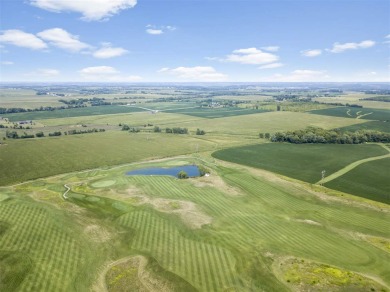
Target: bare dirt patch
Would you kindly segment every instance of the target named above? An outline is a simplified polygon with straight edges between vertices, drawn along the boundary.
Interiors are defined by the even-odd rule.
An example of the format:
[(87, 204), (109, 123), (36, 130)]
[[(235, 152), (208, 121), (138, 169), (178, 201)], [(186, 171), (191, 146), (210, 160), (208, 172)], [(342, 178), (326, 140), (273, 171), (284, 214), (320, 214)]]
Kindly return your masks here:
[(323, 225), (318, 222), (312, 220), (306, 219), (296, 219), (295, 221), (308, 224), (313, 225), (322, 226), (320, 225)]
[(110, 240), (111, 238), (111, 233), (103, 227), (95, 224), (90, 224), (92, 225), (87, 225), (84, 230), (84, 232), (89, 239), (95, 242), (106, 242)]

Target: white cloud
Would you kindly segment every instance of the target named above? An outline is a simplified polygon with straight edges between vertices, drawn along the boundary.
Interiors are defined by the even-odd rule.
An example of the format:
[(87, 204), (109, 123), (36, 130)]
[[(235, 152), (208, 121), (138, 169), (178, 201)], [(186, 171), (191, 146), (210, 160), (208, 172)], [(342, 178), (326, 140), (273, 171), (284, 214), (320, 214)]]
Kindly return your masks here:
[(169, 26), (160, 26), (149, 24), (146, 27), (146, 31), (148, 34), (155, 35), (159, 35), (164, 33), (168, 31), (172, 31), (176, 30), (176, 27), (168, 25)]
[(12, 29), (14, 30), (7, 30), (1, 35), (0, 36), (0, 42), (14, 45), (16, 46), (28, 48), (36, 50), (46, 49), (47, 47), (46, 43), (32, 34), (24, 32), (20, 30)]
[(11, 61), (2, 61), (1, 64), (4, 65), (12, 65), (15, 63)]
[(366, 40), (359, 43), (352, 43), (354, 42), (341, 44), (339, 43), (335, 43), (333, 44), (333, 48), (329, 50), (330, 52), (335, 53), (340, 53), (345, 51), (348, 50), (360, 49), (367, 48), (371, 47), (375, 45), (375, 42), (370, 40)]
[(296, 70), (287, 75), (280, 74), (276, 74), (271, 77), (263, 81), (274, 82), (315, 82), (313, 81), (320, 82), (326, 80), (330, 77), (326, 74), (326, 71), (303, 70), (302, 70)]
[(260, 48), (266, 51), (272, 52), (276, 52), (279, 51), (280, 47), (278, 46), (269, 46), (265, 47), (262, 47)]
[(106, 19), (118, 13), (122, 10), (134, 7), (137, 3), (137, 0), (30, 0), (31, 4), (42, 9), (55, 12), (77, 12), (83, 15), (82, 19), (88, 21), (94, 21)]
[(285, 65), (281, 63), (271, 63), (269, 64), (263, 65), (258, 68), (261, 69), (270, 69), (282, 67)]
[(63, 29), (59, 28), (53, 28), (51, 29), (45, 30), (37, 34), (39, 37), (47, 41), (52, 45), (72, 52), (78, 52), (84, 49), (90, 48), (90, 46), (89, 45), (78, 40), (78, 36), (73, 35)]
[(234, 50), (231, 54), (226, 57), (225, 61), (230, 62), (235, 62), (243, 64), (262, 64), (271, 63), (275, 62), (279, 60), (278, 56), (270, 53), (264, 52), (256, 48), (248, 48), (246, 49), (242, 49)]
[(100, 49), (94, 52), (93, 55), (96, 58), (104, 59), (122, 56), (128, 52), (127, 50), (119, 47), (111, 47), (111, 44), (107, 43), (109, 44), (104, 44), (103, 48)]
[(167, 68), (163, 68), (158, 71), (160, 73), (167, 73), (175, 76), (182, 80), (189, 81), (223, 81), (227, 80), (227, 75), (217, 72), (213, 67), (203, 66), (196, 66), (194, 67), (178, 67), (173, 69)]
[(385, 35), (385, 38), (390, 38), (390, 34), (389, 33), (386, 37)]
[(88, 67), (84, 68), (79, 71), (80, 75), (85, 79), (90, 81), (109, 82), (133, 82), (142, 80), (143, 79), (139, 76), (133, 75), (127, 76), (121, 75), (120, 71), (119, 71), (113, 67), (109, 66), (97, 66), (93, 67)]
[(310, 57), (314, 57), (318, 56), (322, 54), (322, 50), (318, 49), (313, 49), (315, 50), (307, 50), (301, 51), (301, 53), (303, 56)]
[(155, 35), (159, 35), (164, 33), (163, 30), (159, 29), (155, 29), (150, 28), (146, 29), (146, 31), (148, 34)]

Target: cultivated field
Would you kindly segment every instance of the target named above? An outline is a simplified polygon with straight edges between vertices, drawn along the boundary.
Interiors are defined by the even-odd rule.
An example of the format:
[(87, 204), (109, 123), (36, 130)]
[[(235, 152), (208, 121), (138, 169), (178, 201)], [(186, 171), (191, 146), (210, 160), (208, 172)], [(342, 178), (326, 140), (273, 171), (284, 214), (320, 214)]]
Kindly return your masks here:
[(317, 110), (311, 111), (312, 114), (325, 115), (330, 116), (350, 118), (359, 119), (371, 120), (384, 121), (389, 121), (389, 110), (385, 109), (364, 108), (346, 107), (337, 107), (321, 110)]

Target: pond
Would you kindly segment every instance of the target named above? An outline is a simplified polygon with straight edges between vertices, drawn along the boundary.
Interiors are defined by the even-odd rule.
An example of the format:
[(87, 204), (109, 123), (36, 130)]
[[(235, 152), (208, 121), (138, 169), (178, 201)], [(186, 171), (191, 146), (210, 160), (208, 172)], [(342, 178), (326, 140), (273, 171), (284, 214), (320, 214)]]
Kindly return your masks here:
[(181, 166), (166, 168), (161, 167), (157, 168), (144, 168), (131, 171), (127, 172), (126, 175), (134, 176), (135, 175), (166, 175), (170, 176), (177, 177), (179, 172), (182, 171), (186, 172), (189, 177), (199, 177), (200, 175), (199, 168), (195, 165), (183, 165), (185, 166)]

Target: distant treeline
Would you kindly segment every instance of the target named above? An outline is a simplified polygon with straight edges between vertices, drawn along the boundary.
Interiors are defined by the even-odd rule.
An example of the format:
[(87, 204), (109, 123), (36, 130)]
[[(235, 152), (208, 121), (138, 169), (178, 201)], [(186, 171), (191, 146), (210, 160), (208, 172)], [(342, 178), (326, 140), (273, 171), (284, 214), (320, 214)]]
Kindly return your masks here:
[(277, 132), (270, 136), (270, 140), (273, 142), (285, 142), (299, 144), (309, 143), (318, 144), (359, 144), (369, 142), (379, 142), (386, 143), (390, 142), (390, 134), (377, 131), (369, 130), (361, 130), (354, 132), (342, 132), (339, 130), (327, 130), (313, 127), (309, 127), (304, 130), (300, 130), (283, 132)]
[[(40, 138), (45, 137), (45, 135), (42, 131), (38, 132), (34, 135), (35, 134), (27, 134), (25, 131), (22, 135), (18, 134), (18, 132), (14, 131), (8, 131), (7, 129), (6, 133), (6, 137), (10, 139), (17, 139), (36, 138), (34, 137)], [(90, 133), (105, 132), (105, 129), (100, 129), (92, 128), (94, 129), (80, 130), (70, 130), (66, 132), (64, 132), (64, 135), (70, 135), (85, 134)], [(61, 136), (63, 132), (59, 131), (55, 131), (47, 134), (50, 137), (57, 136)]]
[(337, 102), (330, 103), (326, 102), (324, 102), (314, 101), (314, 103), (329, 105), (338, 106), (352, 107), (357, 108), (363, 108), (363, 106), (362, 105), (354, 104), (345, 103), (345, 104)]
[(380, 96), (365, 98), (359, 100), (362, 100), (377, 101), (386, 102), (390, 102), (390, 95), (386, 95), (388, 96)]

